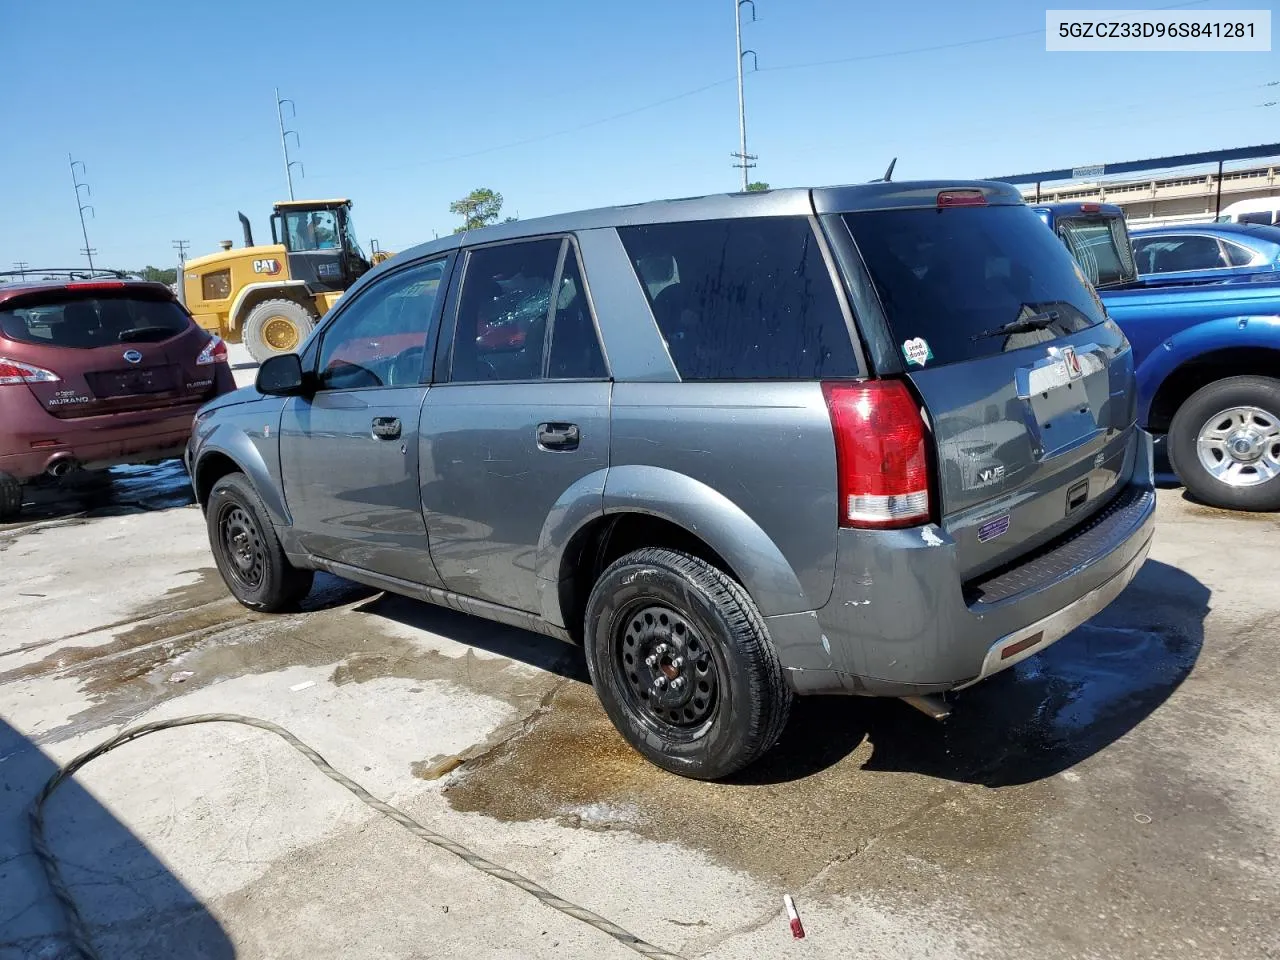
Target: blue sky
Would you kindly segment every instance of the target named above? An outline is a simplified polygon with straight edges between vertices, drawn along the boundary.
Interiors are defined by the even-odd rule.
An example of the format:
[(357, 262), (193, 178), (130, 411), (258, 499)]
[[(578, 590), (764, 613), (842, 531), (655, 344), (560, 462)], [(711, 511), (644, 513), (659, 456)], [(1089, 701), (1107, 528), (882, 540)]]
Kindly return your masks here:
[[(286, 197), (272, 89), (295, 101), (305, 177), (295, 182), (297, 196), (350, 196), (361, 236), (394, 251), (454, 228), (447, 204), (479, 185), (504, 193), (507, 213), (525, 218), (577, 208), (737, 189), (730, 153), (738, 148), (732, 0), (422, 0), (176, 3), (148, 0), (11, 2), (0, 4), (0, 89), (6, 93), (0, 132), (0, 270), (19, 258), (42, 266), (84, 263), (66, 154), (85, 161), (96, 214), (88, 229), (100, 263), (132, 268), (173, 263), (172, 239), (190, 240), (193, 254), (213, 252), (219, 239), (241, 238), (235, 211), (245, 211), (262, 239), (271, 201)], [(747, 76), (749, 150), (761, 156), (756, 176), (778, 186), (864, 181), (880, 175), (892, 156), (900, 157), (894, 179), (985, 176), (1280, 140), (1280, 107), (1257, 106), (1280, 97), (1280, 63), (1274, 53), (1045, 53), (1044, 3), (1004, 0), (868, 3), (849, 0), (757, 0), (758, 21), (746, 24), (744, 43), (758, 52), (760, 71)], [(1264, 5), (1255, 0), (1207, 0), (1197, 11)], [(1131, 8), (1167, 6), (1129, 0)]]

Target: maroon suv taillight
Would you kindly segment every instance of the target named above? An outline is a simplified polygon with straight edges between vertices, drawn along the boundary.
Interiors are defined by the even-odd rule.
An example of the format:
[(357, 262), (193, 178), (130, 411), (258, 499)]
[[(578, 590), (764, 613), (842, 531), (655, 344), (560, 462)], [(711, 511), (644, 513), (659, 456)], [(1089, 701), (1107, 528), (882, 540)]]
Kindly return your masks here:
[(0, 357), (0, 385), (13, 385), (18, 384), (59, 382), (61, 378), (55, 373), (49, 370), (5, 357)]
[(928, 522), (931, 516), (927, 451), (925, 427), (920, 408), (905, 383), (895, 379), (859, 383), (831, 382), (822, 384), (835, 436), (839, 497), (839, 522), (841, 526), (880, 528), (908, 527)]
[(197, 365), (207, 365), (228, 362), (228, 351), (226, 343), (219, 336), (213, 335), (209, 342), (198, 356), (196, 361)]

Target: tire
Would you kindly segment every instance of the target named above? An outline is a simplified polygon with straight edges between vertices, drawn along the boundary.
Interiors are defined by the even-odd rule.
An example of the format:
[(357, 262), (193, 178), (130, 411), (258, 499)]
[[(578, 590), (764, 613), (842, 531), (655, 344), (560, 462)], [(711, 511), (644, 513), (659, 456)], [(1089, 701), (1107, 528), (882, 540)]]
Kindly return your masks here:
[(205, 514), (211, 547), (217, 567), (230, 592), (243, 605), (256, 611), (277, 612), (294, 609), (310, 590), (314, 575), (312, 571), (298, 569), (288, 562), (262, 500), (244, 474), (232, 473), (218, 479), (211, 492)]
[(1175, 472), (1193, 497), (1212, 506), (1245, 511), (1280, 511), (1280, 380), (1259, 376), (1238, 376), (1217, 381), (1198, 390), (1180, 406), (1172, 421), (1168, 439), (1169, 459)]
[(16, 479), (6, 476), (0, 476), (0, 523), (16, 519), (21, 510), (22, 502), (22, 484)]
[(744, 589), (727, 575), (698, 558), (666, 548), (647, 548), (628, 554), (607, 568), (594, 586), (586, 608), (584, 642), (591, 681), (610, 720), (632, 746), (657, 766), (685, 777), (710, 780), (726, 777), (758, 759), (776, 743), (788, 720), (793, 696), (758, 609)]
[(266, 359), (279, 354), (297, 352), (314, 327), (317, 319), (314, 313), (295, 301), (284, 299), (271, 299), (258, 304), (249, 313), (243, 325), (242, 341), (253, 359), (260, 364)]

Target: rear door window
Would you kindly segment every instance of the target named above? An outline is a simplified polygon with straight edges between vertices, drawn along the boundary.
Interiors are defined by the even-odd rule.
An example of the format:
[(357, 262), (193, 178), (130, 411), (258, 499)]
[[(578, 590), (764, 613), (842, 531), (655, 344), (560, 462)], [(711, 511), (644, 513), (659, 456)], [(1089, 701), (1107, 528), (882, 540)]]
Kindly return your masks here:
[(19, 342), (57, 347), (87, 349), (129, 343), (151, 343), (163, 341), (182, 333), (191, 327), (192, 322), (182, 308), (172, 300), (123, 297), (88, 298), (81, 296), (53, 296), (50, 301), (0, 310), (0, 330), (6, 338)]
[[(846, 214), (844, 219), (864, 259), (894, 337), (908, 363), (935, 365), (965, 361), (1052, 340), (1103, 321), (1106, 315), (1098, 295), (1064, 245), (1030, 208), (1021, 205), (938, 209), (881, 210)], [(1042, 329), (1004, 328), (1019, 323)]]
[(801, 216), (717, 220), (624, 227), (617, 230), (652, 308), (655, 319), (682, 380), (803, 380), (857, 376), (859, 371), (850, 333), (827, 267), (809, 221)]

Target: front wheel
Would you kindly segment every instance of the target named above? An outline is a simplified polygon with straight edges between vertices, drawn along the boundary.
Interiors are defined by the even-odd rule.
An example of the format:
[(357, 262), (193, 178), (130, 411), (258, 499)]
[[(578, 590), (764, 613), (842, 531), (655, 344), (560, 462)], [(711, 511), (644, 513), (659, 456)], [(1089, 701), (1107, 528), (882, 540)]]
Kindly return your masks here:
[(740, 584), (701, 559), (669, 549), (648, 548), (623, 556), (603, 573), (592, 590), (585, 615), (585, 643), (591, 679), (609, 719), (635, 749), (661, 768), (694, 779), (722, 779), (756, 760), (776, 743), (788, 719), (793, 696), (758, 609)]
[(1169, 435), (1169, 458), (1175, 471), (1191, 494), (1205, 503), (1222, 508), (1252, 511), (1280, 511), (1280, 380), (1259, 376), (1242, 376), (1223, 379), (1203, 387), (1185, 401), (1174, 416)]
[(314, 574), (290, 564), (276, 535), (265, 506), (245, 474), (234, 473), (217, 480), (210, 495), (206, 511), (206, 519), (211, 547), (217, 567), (231, 593), (244, 606), (263, 612), (276, 612), (295, 608), (310, 590)]

